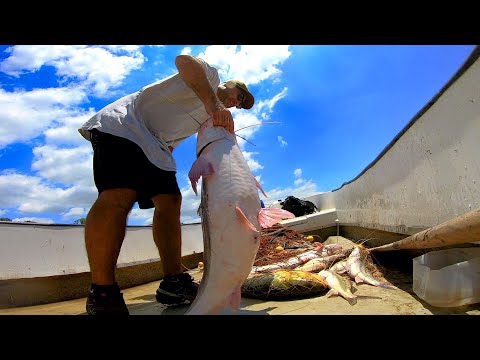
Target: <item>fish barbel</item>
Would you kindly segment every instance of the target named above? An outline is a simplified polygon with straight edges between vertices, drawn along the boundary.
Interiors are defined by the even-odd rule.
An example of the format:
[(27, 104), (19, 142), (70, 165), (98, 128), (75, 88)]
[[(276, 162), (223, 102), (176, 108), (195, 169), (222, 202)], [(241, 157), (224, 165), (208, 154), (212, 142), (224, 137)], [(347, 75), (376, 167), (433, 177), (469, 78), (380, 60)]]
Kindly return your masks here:
[(225, 128), (213, 125), (212, 119), (208, 119), (200, 128), (197, 139), (197, 158), (188, 174), (193, 190), (197, 195), (197, 183), (202, 176), (201, 204), (198, 210), (202, 220), (204, 251), (204, 272), (196, 298), (185, 313), (189, 315), (208, 314), (217, 314), (228, 307), (236, 311), (240, 307), (241, 295), (241, 287), (251, 270), (260, 244), (261, 229), (269, 227), (284, 219), (295, 217), (291, 212), (275, 208), (261, 208), (258, 190), (265, 193), (253, 175), (237, 143), (235, 135), (228, 132)]

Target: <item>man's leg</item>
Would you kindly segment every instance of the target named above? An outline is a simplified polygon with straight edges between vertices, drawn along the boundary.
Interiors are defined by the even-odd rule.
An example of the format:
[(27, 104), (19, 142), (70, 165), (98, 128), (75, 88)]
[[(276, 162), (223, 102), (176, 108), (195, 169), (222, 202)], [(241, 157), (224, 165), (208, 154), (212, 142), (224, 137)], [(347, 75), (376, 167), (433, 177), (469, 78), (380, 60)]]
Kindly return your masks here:
[(180, 220), (181, 194), (160, 194), (152, 198), (155, 208), (152, 230), (155, 243), (159, 251), (163, 269), (164, 277), (156, 293), (156, 300), (165, 304), (181, 304), (187, 302), (192, 302), (196, 295), (198, 290), (198, 284), (194, 283), (190, 275), (183, 272), (183, 266), (181, 262), (181, 225)]
[(159, 251), (163, 269), (164, 276), (174, 275), (183, 272), (181, 261), (181, 233), (180, 212), (182, 199), (180, 194), (160, 194), (152, 198), (155, 208), (152, 228), (154, 241)]
[(136, 191), (129, 188), (103, 190), (90, 210), (85, 223), (85, 242), (90, 268), (92, 282), (86, 306), (87, 313), (91, 315), (102, 315), (117, 314), (128, 315), (128, 310), (115, 278), (115, 268), (125, 235), (127, 217), (136, 199)]
[(124, 188), (122, 189), (112, 189), (104, 190), (99, 196), (90, 210), (85, 223), (85, 242), (91, 271), (92, 283), (99, 285), (110, 285), (115, 283), (115, 268), (122, 244), (125, 236), (127, 217), (136, 199), (136, 191)]

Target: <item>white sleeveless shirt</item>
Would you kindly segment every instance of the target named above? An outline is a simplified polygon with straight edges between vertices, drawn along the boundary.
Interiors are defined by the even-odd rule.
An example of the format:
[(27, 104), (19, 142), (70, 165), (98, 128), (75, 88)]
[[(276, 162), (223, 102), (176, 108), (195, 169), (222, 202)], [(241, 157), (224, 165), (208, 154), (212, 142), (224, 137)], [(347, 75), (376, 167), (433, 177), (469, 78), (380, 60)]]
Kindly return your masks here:
[[(81, 126), (78, 130), (85, 139), (90, 140), (89, 130), (96, 128), (100, 131), (125, 138), (134, 142), (141, 147), (148, 159), (159, 168), (169, 171), (176, 171), (176, 163), (168, 146), (175, 148), (182, 141), (197, 132), (201, 126), (210, 116), (206, 111), (204, 105), (194, 92), (177, 73), (166, 78), (146, 86), (135, 93), (129, 94), (106, 106)], [(220, 83), (218, 71), (203, 60), (198, 59), (203, 66), (208, 80), (215, 94)]]

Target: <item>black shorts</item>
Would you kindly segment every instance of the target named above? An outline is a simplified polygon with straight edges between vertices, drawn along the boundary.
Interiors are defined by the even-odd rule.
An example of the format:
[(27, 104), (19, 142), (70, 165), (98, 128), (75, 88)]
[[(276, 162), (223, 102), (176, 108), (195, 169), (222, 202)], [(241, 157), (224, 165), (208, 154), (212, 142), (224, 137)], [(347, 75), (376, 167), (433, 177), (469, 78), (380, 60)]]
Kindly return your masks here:
[(175, 171), (165, 171), (152, 164), (148, 159), (141, 148), (135, 143), (127, 139), (102, 132), (96, 129), (91, 129), (91, 142), (94, 153), (93, 158), (93, 169), (94, 181), (99, 193), (106, 189), (123, 188), (129, 188), (137, 191), (137, 199), (140, 209), (154, 208), (151, 198), (159, 194), (180, 194)]

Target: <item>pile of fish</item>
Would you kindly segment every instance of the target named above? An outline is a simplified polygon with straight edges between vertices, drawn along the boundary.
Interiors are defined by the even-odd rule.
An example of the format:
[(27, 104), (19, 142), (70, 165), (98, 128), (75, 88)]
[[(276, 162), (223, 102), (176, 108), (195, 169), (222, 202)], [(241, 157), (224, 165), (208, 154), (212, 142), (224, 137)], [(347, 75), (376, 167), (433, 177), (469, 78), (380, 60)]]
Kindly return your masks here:
[[(242, 296), (263, 299), (275, 299), (311, 296), (317, 296), (322, 293), (326, 293), (326, 296), (341, 296), (352, 305), (356, 303), (357, 297), (354, 293), (355, 289), (352, 284), (368, 284), (373, 286), (391, 289), (395, 287), (386, 281), (371, 260), (370, 253), (363, 245), (352, 243), (354, 247), (349, 247), (336, 243), (324, 244), (316, 243), (315, 247), (281, 261), (261, 266), (253, 266), (250, 274), (243, 284), (242, 289)], [(374, 277), (372, 270), (377, 270)]]

